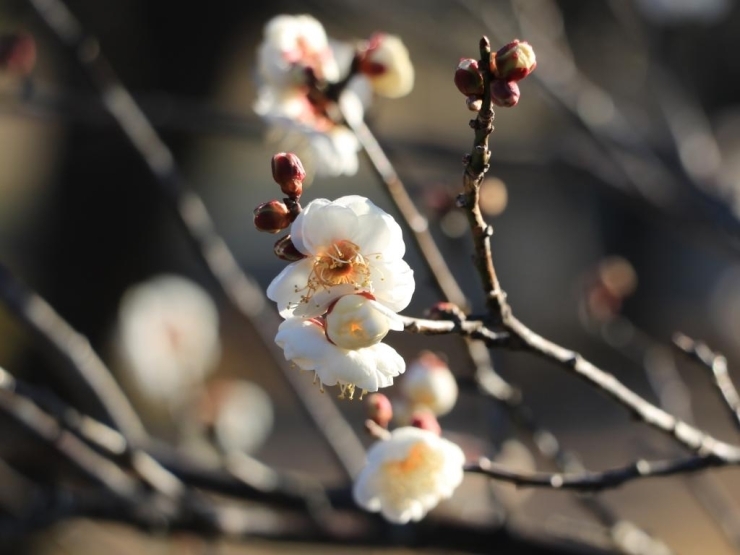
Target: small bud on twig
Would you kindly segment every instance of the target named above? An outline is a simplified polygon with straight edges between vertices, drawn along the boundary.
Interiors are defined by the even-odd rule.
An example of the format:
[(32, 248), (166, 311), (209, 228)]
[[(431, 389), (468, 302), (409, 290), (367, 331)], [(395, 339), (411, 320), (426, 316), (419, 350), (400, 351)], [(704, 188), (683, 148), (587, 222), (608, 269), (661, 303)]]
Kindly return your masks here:
[(270, 233), (277, 233), (289, 227), (291, 220), (289, 209), (283, 202), (273, 200), (262, 204), (255, 208), (254, 213), (254, 225), (258, 230)]
[(517, 83), (513, 81), (508, 82), (498, 79), (494, 79), (491, 84), (491, 101), (498, 106), (505, 107), (513, 107), (518, 103), (520, 96), (520, 92)]
[(454, 82), (460, 92), (467, 96), (482, 96), (484, 92), (484, 81), (476, 60), (469, 58), (459, 60), (454, 76)]
[(283, 193), (291, 198), (299, 198), (302, 193), (302, 184), (306, 176), (306, 172), (299, 158), (294, 153), (278, 153), (272, 157), (271, 165), (273, 178), (280, 186)]
[(410, 424), (414, 427), (429, 431), (437, 435), (441, 435), (441, 427), (436, 417), (431, 411), (425, 410), (417, 411), (412, 415)]
[(387, 396), (381, 393), (374, 393), (367, 397), (366, 402), (367, 412), (368, 418), (380, 426), (387, 429), (389, 424), (393, 417), (393, 411), (391, 403)]
[(274, 254), (283, 261), (294, 262), (306, 258), (306, 255), (300, 252), (295, 246), (291, 239), (291, 235), (287, 235), (279, 239), (278, 239), (274, 246)]
[(495, 67), (490, 67), (497, 77), (505, 81), (519, 81), (531, 73), (536, 67), (537, 63), (534, 51), (529, 43), (523, 41), (515, 40), (498, 50), (495, 56)]

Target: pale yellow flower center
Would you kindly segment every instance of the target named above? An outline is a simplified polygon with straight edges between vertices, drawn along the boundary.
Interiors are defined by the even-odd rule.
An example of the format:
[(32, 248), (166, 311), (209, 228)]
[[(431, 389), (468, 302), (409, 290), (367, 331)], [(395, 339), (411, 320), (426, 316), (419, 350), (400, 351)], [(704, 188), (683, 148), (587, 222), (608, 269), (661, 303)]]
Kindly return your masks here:
[(381, 477), (379, 481), (383, 498), (395, 505), (405, 505), (411, 499), (416, 499), (437, 489), (437, 481), (445, 463), (443, 454), (429, 446), (425, 441), (419, 441), (410, 447), (404, 459), (386, 461), (381, 468)]

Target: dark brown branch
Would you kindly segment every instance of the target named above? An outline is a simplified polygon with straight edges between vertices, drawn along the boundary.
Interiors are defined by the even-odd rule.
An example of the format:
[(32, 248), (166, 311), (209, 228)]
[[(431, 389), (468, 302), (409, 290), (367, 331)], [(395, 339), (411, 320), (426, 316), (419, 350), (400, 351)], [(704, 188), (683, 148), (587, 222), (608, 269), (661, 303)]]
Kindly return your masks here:
[(285, 379), (307, 415), (313, 422), (338, 462), (350, 477), (361, 467), (364, 457), (364, 448), (354, 432), (334, 403), (330, 396), (316, 394), (311, 387), (287, 362), (274, 344), (274, 331), (277, 327), (277, 314), (266, 308), (267, 302), (259, 285), (239, 267), (233, 254), (216, 230), (215, 225), (201, 198), (193, 192), (187, 190), (180, 175), (173, 155), (119, 79), (102, 53), (98, 41), (85, 33), (80, 23), (61, 0), (28, 0), (32, 6), (78, 64), (98, 91), (103, 104), (118, 124), (121, 130), (145, 163), (185, 229), (196, 251), (228, 300), (251, 325), (274, 357)]
[(680, 351), (712, 372), (714, 385), (719, 392), (737, 427), (740, 428), (740, 396), (729, 374), (726, 357), (711, 350), (705, 343), (696, 341), (683, 334), (676, 334), (673, 339), (675, 345)]
[(484, 177), (489, 167), (490, 153), (488, 147), (489, 137), (493, 130), (494, 112), (492, 106), (490, 88), (491, 77), (490, 70), (491, 46), (486, 36), (480, 40), (480, 59), (479, 66), (482, 70), (484, 81), (484, 94), (481, 107), (476, 118), (470, 122), (475, 134), (473, 147), (468, 159), (463, 176), (463, 192), (460, 198), (460, 203), (464, 208), (472, 234), (475, 250), (474, 262), (483, 286), (487, 306), (490, 316), (497, 318), (509, 309), (504, 295), (501, 290), (492, 260), (490, 239), (494, 230), (484, 219), (479, 205), (480, 189)]
[[(586, 324), (589, 330), (595, 333), (599, 331), (599, 336), (616, 351), (645, 370), (650, 384), (658, 399), (662, 408), (693, 425), (695, 418), (689, 389), (676, 368), (675, 360), (669, 347), (658, 342), (624, 316), (617, 315), (605, 322), (594, 321), (592, 325)], [(740, 549), (740, 512), (734, 502), (714, 475), (709, 473), (684, 475), (684, 480), (691, 493), (704, 508), (707, 513), (733, 546)], [(618, 334), (622, 337), (630, 337), (629, 341), (616, 343), (611, 337)], [(666, 356), (654, 356), (663, 351)]]
[(680, 459), (661, 461), (640, 460), (622, 467), (599, 472), (586, 471), (575, 473), (554, 473), (513, 471), (484, 458), (477, 463), (465, 465), (465, 472), (482, 474), (494, 479), (500, 480), (522, 486), (526, 486), (594, 492), (599, 490), (615, 488), (633, 480), (651, 477), (666, 476), (694, 472), (711, 467), (740, 464), (740, 460), (730, 461), (714, 455), (697, 455)]

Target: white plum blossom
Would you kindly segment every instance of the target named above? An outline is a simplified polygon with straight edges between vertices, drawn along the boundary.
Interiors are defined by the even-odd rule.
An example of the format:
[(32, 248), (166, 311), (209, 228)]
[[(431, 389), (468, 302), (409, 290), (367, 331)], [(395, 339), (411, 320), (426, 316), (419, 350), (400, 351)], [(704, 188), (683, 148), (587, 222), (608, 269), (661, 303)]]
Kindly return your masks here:
[(458, 388), (456, 380), (446, 363), (431, 351), (426, 351), (409, 364), (401, 385), (401, 389), (412, 410), (426, 408), (437, 416), (441, 416), (451, 411), (458, 399)]
[[(354, 175), (358, 168), (357, 154), (360, 145), (353, 133), (346, 127), (333, 121), (327, 114), (325, 102), (310, 96), (309, 80), (313, 78), (335, 83), (340, 77), (340, 71), (332, 48), (321, 23), (309, 15), (279, 15), (265, 25), (264, 38), (258, 50), (258, 73), (261, 81), (254, 110), (271, 125), (271, 135), (278, 138), (283, 149), (292, 150), (305, 160), (307, 168), (320, 174), (331, 175)], [(351, 118), (362, 118), (364, 113), (363, 103), (356, 99), (352, 104)], [(345, 91), (346, 96), (355, 96), (352, 91)]]
[(215, 367), (220, 357), (219, 320), (218, 311), (212, 299), (199, 285), (183, 277), (172, 275), (161, 275), (127, 289), (120, 303), (117, 332), (117, 350), (129, 378), (144, 395), (154, 402), (167, 402), (172, 407), (188, 402), (194, 391)]
[(358, 505), (371, 512), (379, 512), (389, 521), (400, 524), (420, 520), (443, 499), (450, 498), (463, 479), (464, 454), (457, 445), (429, 431), (411, 427), (396, 428), (386, 440), (377, 441), (367, 453), (367, 463), (356, 479), (353, 489), (353, 496)]
[(392, 385), (393, 379), (405, 370), (405, 361), (392, 347), (382, 343), (375, 343), (368, 347), (357, 349), (344, 349), (330, 342), (326, 335), (323, 323), (316, 319), (293, 318), (284, 320), (278, 330), (275, 341), (284, 351), (285, 357), (303, 370), (314, 371), (316, 379), (323, 386), (339, 385), (343, 398), (346, 394), (352, 399), (356, 388), (363, 389), (362, 393), (376, 391), (380, 388)]
[(414, 69), (410, 59), (408, 50), (400, 38), (393, 35), (379, 33), (372, 36), (366, 46), (360, 65), (360, 71), (369, 81), (374, 92), (380, 96), (391, 98), (397, 98), (410, 94), (414, 83)]
[(333, 201), (318, 198), (307, 205), (292, 224), (290, 230), (293, 244), (306, 258), (290, 264), (272, 281), (267, 290), (267, 296), (276, 303), (282, 317), (300, 316), (310, 318), (324, 314), (332, 302), (342, 296), (361, 292), (368, 293), (379, 303), (394, 312), (402, 311), (410, 302), (415, 286), (412, 270), (403, 259), (405, 248), (401, 228), (393, 218), (366, 198), (359, 196), (346, 196)]

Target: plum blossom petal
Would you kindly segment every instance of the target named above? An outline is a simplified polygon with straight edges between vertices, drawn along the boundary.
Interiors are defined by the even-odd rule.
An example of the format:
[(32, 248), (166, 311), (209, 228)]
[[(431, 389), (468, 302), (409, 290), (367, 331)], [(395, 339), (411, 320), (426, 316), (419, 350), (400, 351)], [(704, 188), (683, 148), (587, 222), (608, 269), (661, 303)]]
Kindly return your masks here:
[(371, 512), (379, 512), (389, 521), (400, 524), (420, 520), (443, 499), (450, 498), (463, 479), (464, 454), (457, 445), (431, 432), (411, 427), (396, 428), (387, 440), (379, 441), (370, 448), (367, 455), (367, 463), (356, 479), (353, 489), (353, 495), (357, 504)]
[(393, 378), (405, 371), (405, 363), (402, 357), (390, 346), (380, 343), (362, 349), (350, 350), (341, 348), (331, 343), (326, 337), (323, 326), (314, 319), (288, 318), (280, 325), (275, 341), (283, 349), (285, 357), (303, 370), (313, 370), (321, 384), (329, 386), (339, 385), (343, 394), (348, 393), (351, 399), (356, 387), (369, 393), (393, 384)]

